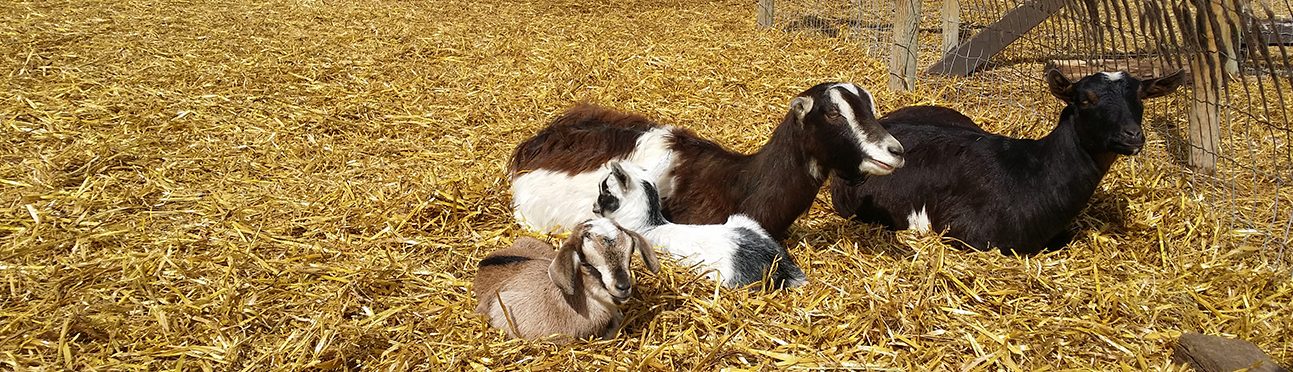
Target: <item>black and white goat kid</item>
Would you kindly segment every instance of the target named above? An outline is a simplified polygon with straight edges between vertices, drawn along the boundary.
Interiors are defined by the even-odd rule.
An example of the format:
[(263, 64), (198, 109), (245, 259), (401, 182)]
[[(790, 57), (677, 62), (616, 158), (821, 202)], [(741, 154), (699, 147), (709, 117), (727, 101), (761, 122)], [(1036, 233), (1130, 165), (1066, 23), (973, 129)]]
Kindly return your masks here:
[(639, 233), (649, 241), (711, 279), (716, 280), (729, 287), (740, 287), (769, 280), (772, 288), (792, 287), (804, 284), (806, 280), (804, 273), (795, 263), (788, 251), (769, 236), (758, 223), (741, 214), (731, 215), (724, 224), (694, 225), (669, 223), (663, 215), (657, 189), (651, 181), (655, 176), (634, 165), (614, 161), (609, 164), (609, 173), (599, 184), (599, 195), (593, 209), (595, 214), (611, 219), (625, 228)]
[(1094, 74), (1073, 82), (1054, 69), (1045, 76), (1052, 94), (1067, 103), (1053, 132), (1038, 140), (1011, 138), (984, 132), (969, 118), (948, 108), (930, 106), (904, 107), (879, 120), (906, 148), (907, 167), (885, 177), (868, 178), (858, 186), (832, 181), (832, 198), (835, 211), (843, 217), (887, 225), (891, 228), (941, 231), (977, 249), (997, 248), (1026, 254), (1067, 244), (1067, 227), (1082, 210), (1118, 155), (1137, 155), (1146, 141), (1141, 128), (1144, 99), (1165, 95), (1175, 90), (1183, 80), (1182, 73), (1141, 81), (1122, 72)]

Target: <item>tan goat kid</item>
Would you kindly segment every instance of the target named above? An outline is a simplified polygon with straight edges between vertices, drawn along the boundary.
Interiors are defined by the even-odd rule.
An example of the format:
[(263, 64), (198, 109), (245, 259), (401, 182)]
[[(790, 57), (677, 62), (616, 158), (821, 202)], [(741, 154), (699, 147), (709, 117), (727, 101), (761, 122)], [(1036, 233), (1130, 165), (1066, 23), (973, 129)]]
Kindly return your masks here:
[(630, 297), (633, 281), (629, 273), (631, 257), (636, 249), (650, 271), (656, 272), (659, 268), (654, 250), (641, 235), (624, 229), (609, 219), (599, 218), (586, 221), (578, 226), (555, 253), (551, 244), (529, 237), (520, 238), (511, 247), (494, 252), (481, 261), (473, 286), (478, 302), (476, 312), (487, 316), (491, 326), (505, 330), (512, 337), (533, 339), (556, 334), (579, 338), (598, 336), (605, 338), (614, 337), (624, 317), (618, 305)]

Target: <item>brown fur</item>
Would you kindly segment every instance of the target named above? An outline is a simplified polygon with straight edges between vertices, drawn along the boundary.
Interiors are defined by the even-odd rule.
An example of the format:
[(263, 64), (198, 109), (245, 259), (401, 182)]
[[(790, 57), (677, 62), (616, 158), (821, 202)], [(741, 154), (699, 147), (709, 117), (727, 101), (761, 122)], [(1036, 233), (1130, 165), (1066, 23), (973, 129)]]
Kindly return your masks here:
[(624, 155), (632, 151), (639, 136), (659, 125), (643, 117), (611, 110), (587, 104), (579, 104), (566, 112), (538, 133), (518, 146), (513, 155), (508, 169), (514, 175), (519, 172), (538, 169), (560, 170), (573, 174), (594, 170), (615, 157)]
[(679, 163), (675, 169), (676, 184), (671, 196), (662, 201), (666, 216), (672, 222), (683, 224), (722, 224), (733, 214), (742, 213), (756, 221), (776, 239), (784, 239), (791, 224), (809, 208), (823, 181), (814, 179), (806, 170), (809, 159), (807, 152), (796, 149), (805, 140), (788, 114), (787, 120), (776, 129), (768, 144), (754, 154), (746, 155), (731, 152), (712, 142), (696, 137), (689, 132), (677, 130), (673, 149), (679, 153)]

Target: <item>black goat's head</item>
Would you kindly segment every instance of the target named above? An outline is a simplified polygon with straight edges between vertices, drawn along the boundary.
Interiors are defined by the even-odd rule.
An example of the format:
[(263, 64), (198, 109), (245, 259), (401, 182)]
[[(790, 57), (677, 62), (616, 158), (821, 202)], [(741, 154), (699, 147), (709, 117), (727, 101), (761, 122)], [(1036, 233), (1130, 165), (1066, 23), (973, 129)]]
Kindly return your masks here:
[(887, 175), (904, 164), (902, 145), (881, 126), (877, 120), (875, 101), (869, 92), (853, 84), (832, 82), (819, 84), (803, 92), (791, 102), (790, 114), (800, 128), (806, 131), (805, 147), (808, 152), (821, 166), (847, 180), (856, 180), (867, 174), (878, 175)]
[(1093, 74), (1073, 82), (1056, 69), (1051, 69), (1045, 76), (1052, 94), (1068, 104), (1065, 111), (1075, 116), (1078, 134), (1083, 142), (1090, 150), (1111, 152), (1124, 155), (1133, 155), (1138, 153), (1146, 142), (1141, 126), (1144, 108), (1142, 100), (1170, 94), (1185, 80), (1183, 71), (1142, 81), (1124, 72), (1105, 72)]

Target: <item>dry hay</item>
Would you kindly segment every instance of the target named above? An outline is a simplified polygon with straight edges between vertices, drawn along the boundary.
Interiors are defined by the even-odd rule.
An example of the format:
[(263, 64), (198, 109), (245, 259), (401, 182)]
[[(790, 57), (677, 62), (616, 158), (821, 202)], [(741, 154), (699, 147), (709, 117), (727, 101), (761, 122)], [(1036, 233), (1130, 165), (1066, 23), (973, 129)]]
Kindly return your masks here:
[[(640, 275), (639, 292), (627, 307), (627, 329), (618, 339), (569, 345), (507, 340), (473, 315), (469, 285), (477, 259), (525, 234), (512, 221), (503, 166), (510, 148), (574, 101), (588, 100), (681, 125), (746, 152), (762, 144), (793, 94), (823, 80), (847, 80), (873, 88), (884, 111), (915, 103), (941, 103), (963, 110), (995, 131), (1036, 137), (1048, 130), (1059, 109), (1036, 79), (937, 80), (911, 95), (884, 92), (885, 67), (847, 41), (755, 29), (751, 4), (742, 1), (512, 2), (480, 1), (226, 1), (195, 3), (149, 1), (19, 1), (0, 6), (0, 75), (6, 76), (0, 108), (0, 283), (0, 369), (380, 369), (649, 368), (672, 369), (847, 367), (892, 370), (958, 369), (1170, 369), (1168, 342), (1184, 330), (1248, 338), (1283, 362), (1293, 359), (1293, 294), (1286, 234), (1278, 231), (1293, 193), (1268, 181), (1193, 176), (1171, 159), (1167, 136), (1153, 130), (1145, 154), (1118, 163), (1078, 222), (1082, 232), (1068, 250), (1029, 258), (948, 250), (938, 239), (847, 223), (829, 213), (825, 194), (791, 232), (790, 247), (813, 282), (802, 289), (766, 294), (717, 288), (671, 263), (658, 276)], [(1280, 192), (1284, 211), (1245, 226), (1244, 208), (1268, 207)], [(1149, 125), (1180, 125), (1184, 117), (1151, 113)]]

